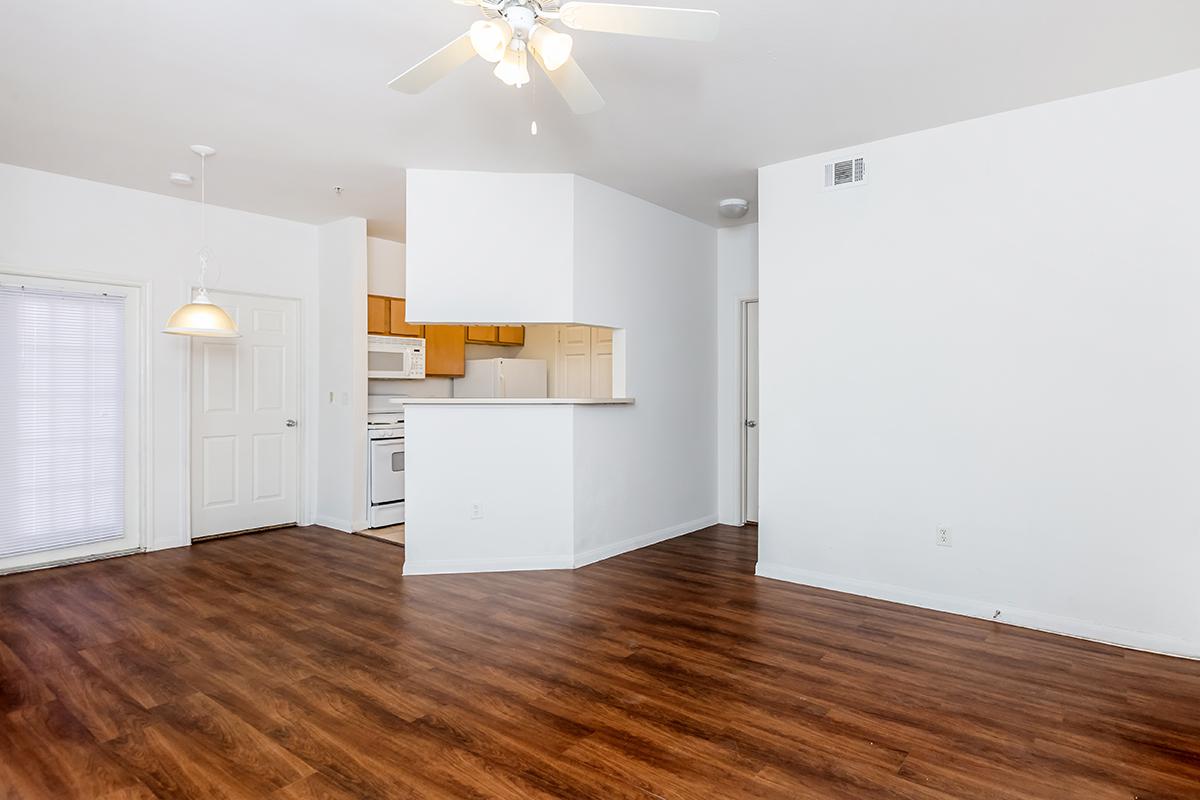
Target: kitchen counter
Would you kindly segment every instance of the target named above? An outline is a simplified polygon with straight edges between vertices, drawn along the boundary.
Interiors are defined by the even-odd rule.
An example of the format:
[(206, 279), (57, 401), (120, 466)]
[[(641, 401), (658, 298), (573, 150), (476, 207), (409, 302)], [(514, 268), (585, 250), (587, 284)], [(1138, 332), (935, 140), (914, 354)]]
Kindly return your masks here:
[(634, 398), (597, 399), (587, 398), (420, 398), (414, 397), (403, 400), (403, 405), (458, 405), (477, 406), (492, 405), (515, 406), (523, 405), (536, 406), (557, 406), (570, 405), (574, 406), (595, 405), (634, 405)]

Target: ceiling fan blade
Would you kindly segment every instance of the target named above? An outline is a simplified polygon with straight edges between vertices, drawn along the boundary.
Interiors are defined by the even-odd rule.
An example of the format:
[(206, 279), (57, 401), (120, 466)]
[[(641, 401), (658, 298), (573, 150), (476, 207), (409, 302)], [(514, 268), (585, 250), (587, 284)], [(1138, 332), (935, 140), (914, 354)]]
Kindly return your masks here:
[(581, 30), (696, 41), (711, 41), (715, 39), (719, 30), (720, 16), (716, 11), (669, 8), (608, 3), (578, 2), (571, 1), (564, 4), (559, 11), (561, 21), (570, 28)]
[(568, 105), (575, 114), (581, 115), (593, 113), (604, 107), (605, 101), (574, 59), (570, 58), (558, 69), (551, 71), (546, 68), (541, 57), (531, 47), (530, 51)]
[(464, 34), (391, 81), (388, 87), (410, 94), (418, 94), (475, 56), (475, 51), (471, 43), (469, 33)]

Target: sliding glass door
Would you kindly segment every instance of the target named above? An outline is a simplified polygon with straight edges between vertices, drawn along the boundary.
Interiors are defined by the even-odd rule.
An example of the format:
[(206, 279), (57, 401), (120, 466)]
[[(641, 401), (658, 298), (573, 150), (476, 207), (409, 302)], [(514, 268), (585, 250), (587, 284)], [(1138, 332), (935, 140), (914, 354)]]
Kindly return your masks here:
[(131, 551), (140, 548), (139, 455), (139, 345), (140, 291), (136, 288), (0, 274), (0, 572)]

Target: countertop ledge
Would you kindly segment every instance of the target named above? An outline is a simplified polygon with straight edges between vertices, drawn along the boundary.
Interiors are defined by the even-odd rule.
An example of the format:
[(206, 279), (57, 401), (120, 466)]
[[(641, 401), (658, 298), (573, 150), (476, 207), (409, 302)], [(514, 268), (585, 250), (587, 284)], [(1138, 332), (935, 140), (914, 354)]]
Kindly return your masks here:
[(495, 405), (513, 406), (584, 405), (634, 405), (634, 398), (597, 399), (581, 398), (415, 398), (407, 398), (403, 401), (403, 405), (462, 405), (466, 406)]

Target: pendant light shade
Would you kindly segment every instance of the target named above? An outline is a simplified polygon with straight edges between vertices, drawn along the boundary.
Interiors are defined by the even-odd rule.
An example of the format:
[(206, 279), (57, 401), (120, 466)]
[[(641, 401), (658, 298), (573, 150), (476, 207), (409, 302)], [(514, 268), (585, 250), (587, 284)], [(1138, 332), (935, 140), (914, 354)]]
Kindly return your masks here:
[(190, 149), (201, 157), (201, 234), (202, 246), (198, 254), (200, 259), (199, 287), (195, 292), (192, 301), (178, 308), (169, 318), (163, 332), (178, 335), (224, 338), (239, 338), (240, 334), (234, 320), (208, 297), (205, 282), (209, 252), (206, 243), (206, 184), (205, 167), (207, 158), (216, 152), (213, 148), (203, 145), (194, 145)]
[(182, 306), (171, 315), (163, 332), (171, 334), (225, 338), (234, 338), (240, 336), (235, 322), (225, 311), (211, 301), (205, 289), (199, 289), (192, 302)]

